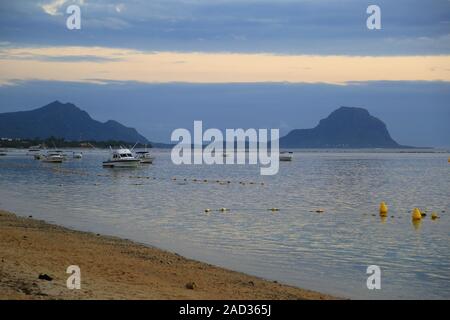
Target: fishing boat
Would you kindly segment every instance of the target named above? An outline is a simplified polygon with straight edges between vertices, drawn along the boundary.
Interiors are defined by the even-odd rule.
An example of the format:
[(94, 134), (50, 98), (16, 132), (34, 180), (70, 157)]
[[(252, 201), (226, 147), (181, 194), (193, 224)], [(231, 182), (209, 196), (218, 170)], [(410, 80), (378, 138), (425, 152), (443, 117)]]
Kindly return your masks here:
[(136, 167), (140, 164), (141, 160), (133, 156), (132, 152), (128, 149), (123, 147), (118, 148), (120, 149), (115, 150), (111, 149), (111, 154), (109, 159), (103, 162), (103, 167), (116, 168), (125, 168)]
[(280, 152), (279, 159), (281, 161), (292, 161), (293, 157), (293, 152)]

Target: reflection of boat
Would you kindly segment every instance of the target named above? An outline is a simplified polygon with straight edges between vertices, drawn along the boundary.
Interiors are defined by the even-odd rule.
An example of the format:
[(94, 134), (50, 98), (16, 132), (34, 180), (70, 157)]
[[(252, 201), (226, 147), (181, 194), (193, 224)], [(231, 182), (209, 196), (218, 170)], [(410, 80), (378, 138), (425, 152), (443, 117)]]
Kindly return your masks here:
[(41, 158), (43, 162), (50, 163), (62, 163), (64, 160), (64, 158), (62, 154), (58, 152), (50, 151), (45, 155), (42, 155)]
[(139, 151), (135, 152), (136, 154), (136, 158), (140, 160), (140, 163), (145, 164), (152, 164), (154, 159), (155, 158), (150, 155), (150, 152), (145, 150), (146, 151)]
[(83, 157), (83, 153), (81, 152), (73, 152), (73, 158), (76, 159), (81, 159)]
[(292, 161), (293, 157), (293, 152), (280, 152), (279, 159), (281, 161)]
[(130, 150), (122, 147), (120, 149), (114, 150), (111, 149), (111, 154), (110, 158), (106, 161), (103, 162), (103, 167), (117, 168), (123, 168), (136, 167), (140, 164), (140, 160), (133, 156)]

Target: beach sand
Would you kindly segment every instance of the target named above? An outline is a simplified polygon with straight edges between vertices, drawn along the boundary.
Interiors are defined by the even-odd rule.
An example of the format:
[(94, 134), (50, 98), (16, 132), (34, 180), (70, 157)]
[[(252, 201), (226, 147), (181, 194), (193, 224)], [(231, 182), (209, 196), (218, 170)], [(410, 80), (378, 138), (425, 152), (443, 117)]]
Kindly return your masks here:
[[(334, 299), (331, 296), (273, 282), (185, 258), (173, 253), (118, 238), (76, 231), (29, 218), (23, 218), (0, 210), (0, 299), (221, 299)], [(66, 280), (70, 275), (65, 273), (68, 265), (78, 265), (81, 270), (81, 290), (69, 290), (66, 285)], [(54, 279), (50, 281), (38, 279), (40, 274), (46, 274)], [(195, 283), (192, 289), (187, 288), (187, 283)]]

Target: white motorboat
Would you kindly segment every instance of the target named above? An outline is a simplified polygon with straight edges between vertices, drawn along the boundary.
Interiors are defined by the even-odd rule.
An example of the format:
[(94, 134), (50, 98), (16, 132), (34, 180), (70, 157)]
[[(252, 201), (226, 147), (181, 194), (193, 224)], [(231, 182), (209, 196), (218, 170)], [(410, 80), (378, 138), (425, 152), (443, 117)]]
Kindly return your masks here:
[(123, 147), (118, 148), (120, 149), (114, 150), (111, 149), (111, 154), (109, 159), (103, 162), (103, 167), (118, 168), (125, 168), (136, 167), (140, 164), (140, 160), (133, 156), (132, 152), (128, 149)]
[(76, 159), (82, 159), (83, 155), (83, 153), (81, 152), (73, 152), (73, 158)]
[(34, 156), (36, 155), (40, 155), (41, 151), (41, 146), (39, 145), (35, 146), (31, 146), (28, 151), (27, 154), (28, 155)]
[(62, 163), (64, 160), (64, 158), (62, 154), (58, 152), (50, 151), (45, 155), (42, 155), (41, 158), (42, 162), (51, 163)]
[(292, 161), (293, 157), (293, 152), (280, 152), (279, 159), (281, 161)]
[(51, 152), (55, 154), (57, 154), (62, 155), (60, 156), (64, 159), (62, 160), (67, 160), (68, 156), (65, 152), (64, 154), (64, 151), (60, 150), (52, 150)]
[(151, 164), (153, 163), (154, 157), (152, 157), (149, 151), (145, 150), (143, 151), (139, 151), (135, 152), (136, 156), (136, 158), (140, 160), (140, 163), (145, 164)]

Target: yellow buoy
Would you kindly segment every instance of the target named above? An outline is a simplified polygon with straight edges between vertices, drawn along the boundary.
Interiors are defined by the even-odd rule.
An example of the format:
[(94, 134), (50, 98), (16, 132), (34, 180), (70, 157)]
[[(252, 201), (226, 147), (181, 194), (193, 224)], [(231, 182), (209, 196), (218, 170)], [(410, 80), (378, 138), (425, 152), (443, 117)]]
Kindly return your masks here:
[(385, 202), (381, 202), (380, 205), (380, 207), (379, 212), (381, 216), (387, 216), (388, 212), (388, 208)]
[(225, 212), (229, 210), (230, 209), (225, 208), (221, 208), (220, 210), (221, 212)]
[(281, 210), (278, 208), (271, 208), (270, 210), (274, 212)]
[(434, 220), (438, 219), (439, 217), (437, 213), (435, 212), (434, 211), (431, 215), (431, 219)]
[(413, 212), (412, 213), (412, 220), (420, 220), (422, 219), (422, 215), (419, 209), (418, 208), (414, 208)]
[(211, 212), (211, 209), (207, 208), (208, 209), (205, 209), (206, 214), (207, 213)]

